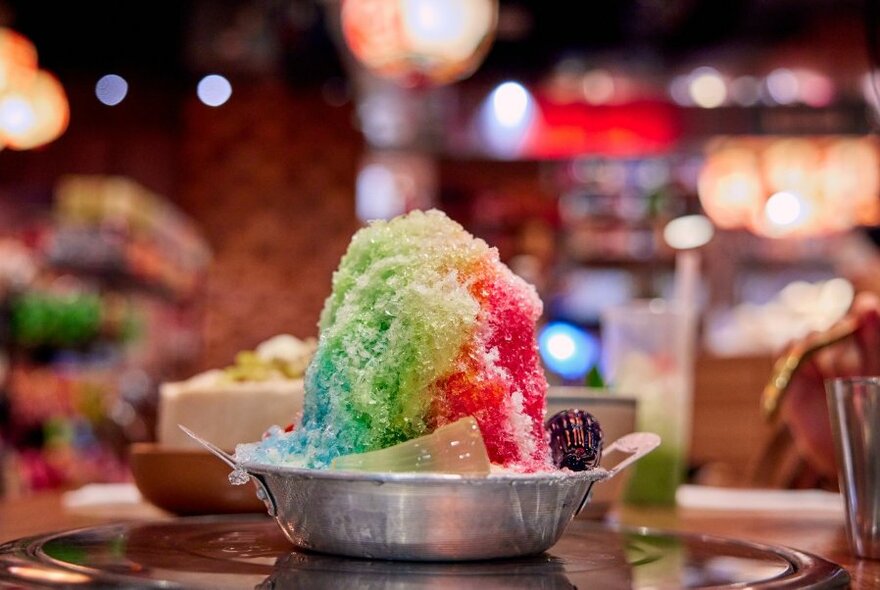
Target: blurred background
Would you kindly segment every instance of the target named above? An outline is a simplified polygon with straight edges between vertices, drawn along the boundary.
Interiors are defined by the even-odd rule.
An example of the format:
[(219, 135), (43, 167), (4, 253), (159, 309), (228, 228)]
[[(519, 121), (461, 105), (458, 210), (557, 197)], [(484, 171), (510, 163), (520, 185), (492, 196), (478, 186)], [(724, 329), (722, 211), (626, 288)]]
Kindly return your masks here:
[(759, 431), (758, 398), (775, 354), (791, 339), (827, 326), (845, 312), (855, 291), (880, 289), (880, 265), (872, 228), (880, 222), (878, 7), (873, 0), (750, 0), (724, 4), (702, 0), (628, 0), (581, 3), (475, 0), (297, 0), (65, 3), (0, 0), (0, 216), (0, 423), (5, 493), (127, 478), (125, 446), (153, 436), (158, 384), (231, 363), (236, 353), (280, 332), (316, 337), (316, 323), (335, 268), (353, 232), (368, 219), (387, 218), (412, 209), (438, 207), (499, 249), (503, 260), (536, 287), (545, 303), (540, 349), (552, 383), (581, 384), (600, 359), (602, 310), (635, 298), (671, 297), (684, 272), (687, 295), (700, 311), (691, 466), (742, 469), (759, 449), (745, 429)]

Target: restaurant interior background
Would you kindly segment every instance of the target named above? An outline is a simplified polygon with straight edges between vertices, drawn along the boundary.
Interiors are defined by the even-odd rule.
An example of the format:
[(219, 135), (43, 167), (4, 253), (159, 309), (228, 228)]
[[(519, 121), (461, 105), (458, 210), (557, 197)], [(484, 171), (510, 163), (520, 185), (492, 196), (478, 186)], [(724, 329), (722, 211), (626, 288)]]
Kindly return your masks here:
[[(151, 439), (158, 383), (229, 364), (236, 354), (279, 332), (311, 337), (337, 263), (354, 231), (368, 218), (387, 217), (415, 208), (438, 207), (499, 249), (503, 260), (537, 287), (545, 305), (542, 329), (557, 338), (541, 350), (553, 383), (581, 383), (599, 358), (601, 311), (632, 298), (671, 296), (676, 264), (699, 261), (694, 296), (701, 310), (691, 463), (697, 481), (734, 482), (753, 466), (770, 431), (759, 415), (759, 396), (775, 355), (788, 340), (828, 325), (845, 311), (854, 290), (880, 290), (880, 263), (869, 228), (880, 221), (880, 151), (876, 140), (878, 84), (872, 77), (877, 29), (875, 3), (846, 0), (753, 0), (725, 3), (696, 0), (637, 0), (579, 3), (503, 1), (487, 41), (427, 76), (391, 62), (392, 81), (368, 72), (370, 19), (342, 36), (337, 2), (304, 0), (158, 2), (154, 3), (1, 1), (0, 23), (27, 38), (0, 36), (0, 130), (6, 149), (0, 150), (0, 358), (2, 459), (5, 493), (126, 478), (125, 444)], [(39, 78), (50, 98), (14, 94), (15, 68), (27, 61), (49, 74)], [(707, 215), (715, 235), (706, 243), (704, 217), (666, 227), (674, 218)], [(27, 135), (41, 116), (54, 126), (32, 141)], [(459, 12), (481, 3), (449, 2)]]

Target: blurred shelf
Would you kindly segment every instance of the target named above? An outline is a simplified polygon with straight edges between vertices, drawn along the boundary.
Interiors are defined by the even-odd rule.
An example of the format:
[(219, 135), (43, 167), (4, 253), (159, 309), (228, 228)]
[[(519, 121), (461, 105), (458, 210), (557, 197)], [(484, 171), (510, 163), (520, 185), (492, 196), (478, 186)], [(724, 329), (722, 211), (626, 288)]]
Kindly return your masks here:
[(569, 257), (570, 261), (580, 266), (599, 268), (617, 268), (626, 270), (641, 271), (656, 269), (671, 270), (674, 265), (674, 258), (655, 259), (635, 259), (619, 257)]
[(47, 238), (45, 248), (48, 261), (54, 268), (97, 280), (109, 288), (122, 290), (137, 289), (170, 299), (180, 299), (191, 295), (198, 283), (198, 273), (184, 270), (177, 263), (149, 244), (139, 244), (115, 233), (98, 229), (68, 228), (62, 227), (52, 232)]

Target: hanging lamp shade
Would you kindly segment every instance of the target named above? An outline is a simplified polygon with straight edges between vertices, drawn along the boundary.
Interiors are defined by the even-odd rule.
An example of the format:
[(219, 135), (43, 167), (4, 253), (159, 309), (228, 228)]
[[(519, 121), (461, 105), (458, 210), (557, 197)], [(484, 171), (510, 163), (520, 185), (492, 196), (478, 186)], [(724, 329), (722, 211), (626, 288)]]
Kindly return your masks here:
[(369, 70), (378, 76), (392, 80), (404, 86), (411, 87), (447, 84), (466, 77), (475, 71), (487, 53), (493, 38), (498, 16), (498, 0), (343, 0), (341, 6), (341, 20), (343, 36), (353, 55)]
[(35, 47), (26, 37), (7, 28), (0, 28), (0, 93), (13, 87), (25, 85), (31, 82), (37, 71), (37, 52)]
[(843, 232), (856, 225), (877, 225), (880, 221), (880, 143), (873, 137), (824, 136), (820, 137), (737, 137), (718, 140), (709, 146), (706, 162), (699, 177), (699, 197), (705, 211), (720, 228), (743, 228), (761, 236), (777, 238), (825, 235)]
[(704, 209), (718, 227), (730, 229), (749, 225), (756, 211), (760, 209), (765, 198), (764, 189), (760, 177), (760, 160), (757, 154), (743, 146), (734, 144), (713, 147), (699, 178), (699, 195)]
[(38, 70), (29, 84), (10, 89), (0, 95), (0, 139), (12, 149), (21, 150), (31, 149), (53, 141), (66, 130), (69, 119), (69, 108), (66, 95), (60, 82), (51, 74), (42, 70)]

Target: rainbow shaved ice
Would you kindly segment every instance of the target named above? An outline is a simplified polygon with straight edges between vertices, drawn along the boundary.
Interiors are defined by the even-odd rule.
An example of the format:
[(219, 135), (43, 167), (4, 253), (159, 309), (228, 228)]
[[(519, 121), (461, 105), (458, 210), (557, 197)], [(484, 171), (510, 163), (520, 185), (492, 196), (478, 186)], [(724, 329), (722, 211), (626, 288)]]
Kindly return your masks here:
[(320, 315), (318, 348), (306, 372), (304, 409), (301, 420), (290, 433), (275, 428), (261, 443), (238, 446), (238, 459), (327, 469), (337, 457), (380, 450), (426, 435), (471, 415), (477, 422), (491, 463), (516, 471), (531, 472), (553, 469), (543, 423), (547, 385), (536, 348), (535, 325), (543, 307), (533, 287), (512, 273), (500, 260), (498, 252), (438, 211), (416, 211), (389, 221), (375, 221), (355, 234), (333, 277), (332, 290)]

